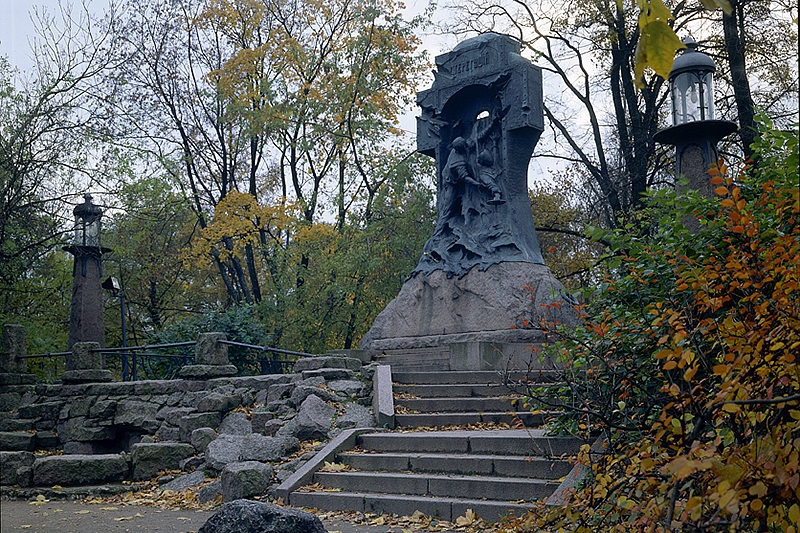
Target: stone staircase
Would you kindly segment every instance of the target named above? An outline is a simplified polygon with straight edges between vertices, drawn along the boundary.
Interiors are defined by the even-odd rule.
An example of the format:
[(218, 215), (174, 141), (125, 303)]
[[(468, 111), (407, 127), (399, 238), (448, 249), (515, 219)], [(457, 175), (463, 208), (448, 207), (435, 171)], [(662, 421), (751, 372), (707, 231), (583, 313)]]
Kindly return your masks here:
[[(362, 512), (410, 515), (417, 511), (451, 522), (471, 509), (486, 520), (495, 521), (508, 513), (523, 514), (533, 500), (546, 499), (554, 493), (574, 467), (567, 459), (578, 452), (581, 442), (577, 439), (547, 436), (540, 428), (543, 414), (532, 414), (521, 405), (520, 397), (504, 383), (526, 379), (523, 373), (503, 375), (495, 371), (454, 371), (413, 364), (413, 358), (408, 358), (409, 363), (392, 367), (396, 430), (392, 432), (369, 432), (354, 436), (355, 447), (328, 452), (327, 465), (306, 478), (310, 482), (288, 494), (289, 504), (325, 510), (353, 510)], [(543, 371), (538, 373), (536, 386), (552, 385), (553, 374)]]

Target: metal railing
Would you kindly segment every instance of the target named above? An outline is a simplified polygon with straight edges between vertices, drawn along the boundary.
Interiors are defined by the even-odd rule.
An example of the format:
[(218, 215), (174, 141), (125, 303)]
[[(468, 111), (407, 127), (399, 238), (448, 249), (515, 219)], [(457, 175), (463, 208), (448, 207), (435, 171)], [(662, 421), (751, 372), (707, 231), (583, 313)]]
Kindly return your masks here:
[[(194, 354), (173, 354), (155, 353), (155, 350), (162, 350), (187, 347), (196, 345), (196, 341), (181, 342), (112, 348), (103, 348), (90, 350), (111, 356), (120, 357), (122, 381), (138, 381), (142, 372), (147, 376), (143, 379), (175, 379), (183, 366), (194, 362)], [(314, 357), (318, 355), (308, 353), (220, 339), (219, 343), (240, 348), (283, 356), (287, 356), (292, 359), (276, 358), (257, 358), (251, 361), (243, 360), (232, 361), (247, 368), (238, 368), (241, 375), (261, 375), (285, 373), (295, 363), (295, 358), (306, 357)], [(18, 358), (25, 359), (67, 357), (72, 354), (71, 350), (64, 352), (50, 352), (38, 354), (26, 354)], [(246, 372), (255, 368), (258, 372)], [(257, 365), (247, 365), (252, 362)]]

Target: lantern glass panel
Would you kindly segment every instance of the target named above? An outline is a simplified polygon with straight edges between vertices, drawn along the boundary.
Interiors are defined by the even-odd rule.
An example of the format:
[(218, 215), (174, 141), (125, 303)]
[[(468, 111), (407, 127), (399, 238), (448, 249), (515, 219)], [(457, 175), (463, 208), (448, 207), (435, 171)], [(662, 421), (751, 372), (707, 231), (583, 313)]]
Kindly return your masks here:
[(86, 218), (75, 216), (75, 229), (74, 244), (78, 246), (96, 247), (100, 248), (100, 217), (96, 216), (91, 216)]

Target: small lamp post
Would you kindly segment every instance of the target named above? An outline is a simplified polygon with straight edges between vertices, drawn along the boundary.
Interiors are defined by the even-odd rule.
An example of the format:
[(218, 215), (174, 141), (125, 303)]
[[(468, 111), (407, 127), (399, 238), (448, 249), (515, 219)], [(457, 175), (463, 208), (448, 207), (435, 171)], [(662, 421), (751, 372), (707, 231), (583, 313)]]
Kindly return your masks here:
[[(102, 282), (101, 287), (111, 292), (114, 297), (118, 297), (120, 301), (121, 331), (121, 340), (123, 349), (127, 347), (126, 327), (125, 308), (125, 293), (116, 277), (111, 276)], [(127, 351), (121, 352), (122, 370), (122, 377), (123, 381), (129, 381), (129, 364)], [(134, 380), (136, 380), (135, 364), (134, 366)]]
[(714, 62), (708, 55), (697, 51), (697, 43), (690, 37), (683, 40), (686, 50), (675, 60), (669, 76), (673, 125), (657, 133), (654, 138), (659, 143), (676, 146), (676, 175), (683, 175), (689, 182), (688, 187), (701, 193), (708, 197), (713, 197), (713, 187), (710, 182), (710, 177), (707, 173), (709, 166), (718, 160), (717, 142), (737, 130), (737, 126), (734, 122), (714, 119), (714, 96), (713, 76), (716, 70)]
[[(102, 266), (102, 254), (112, 251), (108, 248), (102, 247), (100, 243), (102, 211), (99, 207), (93, 204), (91, 195), (85, 194), (83, 203), (76, 206), (73, 211), (75, 222), (73, 239), (70, 245), (63, 248), (74, 256), (73, 277), (73, 292), (72, 296), (68, 345), (70, 350), (76, 342), (97, 342), (104, 348), (103, 302), (101, 286)], [(68, 357), (67, 370), (73, 370)]]

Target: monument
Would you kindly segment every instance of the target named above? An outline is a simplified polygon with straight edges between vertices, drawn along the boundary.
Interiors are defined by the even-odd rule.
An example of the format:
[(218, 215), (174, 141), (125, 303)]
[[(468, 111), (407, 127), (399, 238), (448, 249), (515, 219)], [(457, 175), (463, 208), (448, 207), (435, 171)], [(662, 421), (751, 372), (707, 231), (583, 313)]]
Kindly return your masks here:
[(420, 260), (399, 294), (378, 317), (359, 348), (374, 353), (424, 353), (433, 349), (484, 353), (454, 366), (475, 369), (500, 365), (497, 354), (508, 356), (542, 341), (541, 320), (551, 323), (574, 321), (573, 301), (545, 265), (538, 243), (527, 188), (527, 166), (543, 128), (541, 70), (520, 55), (520, 43), (509, 37), (489, 32), (461, 43), (450, 52), (436, 57), (435, 81), (430, 89), (417, 94), (422, 111), (417, 123), (417, 150), (436, 159), (438, 220), (433, 234), (426, 243)]

